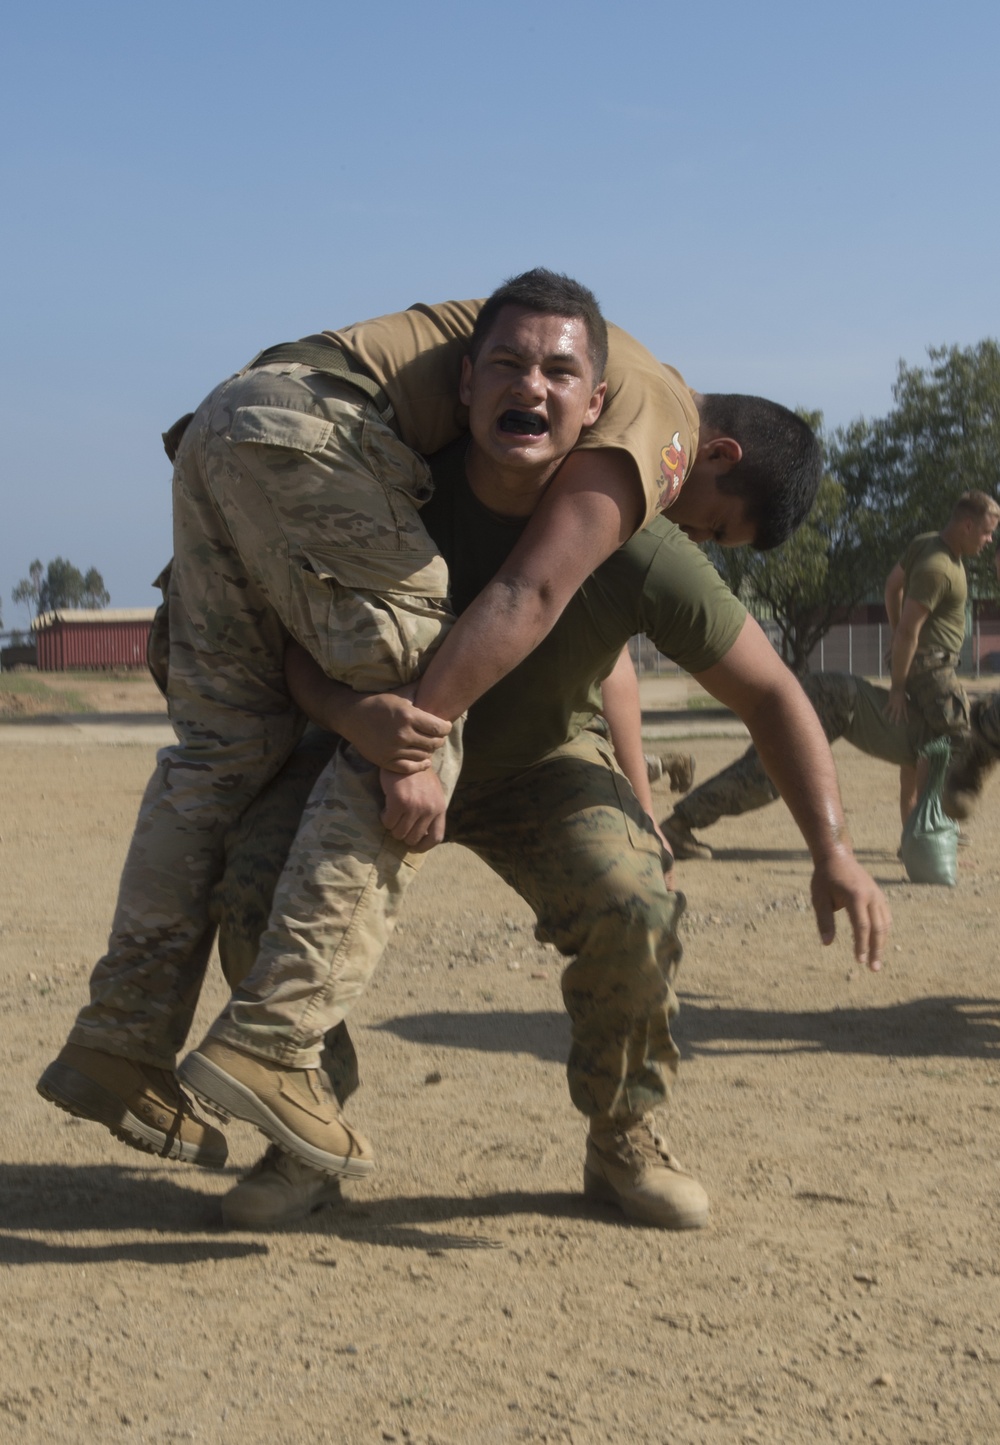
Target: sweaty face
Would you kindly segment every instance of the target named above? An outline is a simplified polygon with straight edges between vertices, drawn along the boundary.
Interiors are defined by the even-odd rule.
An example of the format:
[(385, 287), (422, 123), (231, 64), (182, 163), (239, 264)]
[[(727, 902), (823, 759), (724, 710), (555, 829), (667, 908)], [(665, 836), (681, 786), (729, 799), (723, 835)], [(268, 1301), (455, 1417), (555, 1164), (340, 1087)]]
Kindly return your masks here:
[(589, 355), (587, 328), (581, 319), (535, 313), (516, 306), (503, 307), (474, 360), (465, 359), (459, 397), (469, 408), (470, 429), (476, 446), (494, 465), (510, 471), (548, 477), (577, 442), (582, 429), (596, 421), (603, 399), (605, 384), (595, 384)]
[(746, 518), (744, 501), (738, 496), (721, 490), (714, 476), (701, 475), (696, 467), (684, 484), (675, 502), (662, 515), (680, 527), (694, 543), (714, 542), (722, 547), (735, 547), (752, 544), (755, 540), (755, 528)]

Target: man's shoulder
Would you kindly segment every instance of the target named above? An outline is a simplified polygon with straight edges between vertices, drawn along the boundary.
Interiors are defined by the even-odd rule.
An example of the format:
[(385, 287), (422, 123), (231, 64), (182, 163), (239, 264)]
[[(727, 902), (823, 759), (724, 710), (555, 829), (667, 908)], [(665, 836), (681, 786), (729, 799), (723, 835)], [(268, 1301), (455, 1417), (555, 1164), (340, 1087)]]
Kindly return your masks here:
[(662, 515), (658, 515), (630, 539), (598, 569), (599, 573), (606, 569), (627, 572), (632, 580), (640, 580), (648, 592), (661, 596), (667, 594), (687, 599), (706, 588), (728, 593), (728, 589), (702, 548), (693, 543), (681, 529)]
[(953, 567), (954, 558), (941, 537), (940, 532), (921, 533), (913, 539), (907, 548), (902, 560), (904, 571), (912, 573), (920, 569), (930, 569), (939, 570), (943, 567)]

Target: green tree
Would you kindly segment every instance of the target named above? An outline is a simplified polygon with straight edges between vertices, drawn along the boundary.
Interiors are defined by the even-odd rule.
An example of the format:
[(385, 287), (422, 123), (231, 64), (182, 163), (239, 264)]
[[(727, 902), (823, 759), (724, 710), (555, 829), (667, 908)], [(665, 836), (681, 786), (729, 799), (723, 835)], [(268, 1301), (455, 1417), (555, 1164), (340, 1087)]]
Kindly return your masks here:
[(110, 597), (99, 571), (92, 567), (84, 574), (66, 559), (58, 557), (50, 562), (45, 570), (38, 558), (30, 564), (28, 577), (20, 580), (11, 593), (12, 600), (19, 605), (27, 605), (35, 615), (59, 609), (104, 608), (110, 603)]
[[(942, 528), (957, 497), (963, 490), (978, 489), (995, 496), (1000, 488), (1000, 344), (988, 338), (974, 346), (929, 348), (926, 366), (911, 367), (901, 360), (893, 390), (894, 406), (884, 419), (856, 422), (835, 435), (830, 451), (832, 472), (855, 494), (883, 518), (883, 543), (872, 563), (885, 575), (915, 534)], [(967, 562), (973, 592), (992, 594), (996, 588), (990, 554)]]
[(29, 576), (20, 580), (11, 593), (12, 600), (15, 604), (27, 606), (32, 615), (37, 615), (40, 610), (39, 602), (44, 575), (44, 570), (41, 561), (37, 559), (29, 565)]

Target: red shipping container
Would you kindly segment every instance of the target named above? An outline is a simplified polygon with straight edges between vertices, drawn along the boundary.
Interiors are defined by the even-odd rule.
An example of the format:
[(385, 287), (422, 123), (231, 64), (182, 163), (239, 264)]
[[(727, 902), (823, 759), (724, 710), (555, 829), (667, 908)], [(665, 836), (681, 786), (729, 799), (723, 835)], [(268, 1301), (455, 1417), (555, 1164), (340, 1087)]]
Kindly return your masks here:
[(37, 650), (37, 667), (39, 671), (55, 671), (124, 668), (145, 668), (147, 644), (155, 608), (94, 610), (68, 609), (42, 614), (31, 623)]

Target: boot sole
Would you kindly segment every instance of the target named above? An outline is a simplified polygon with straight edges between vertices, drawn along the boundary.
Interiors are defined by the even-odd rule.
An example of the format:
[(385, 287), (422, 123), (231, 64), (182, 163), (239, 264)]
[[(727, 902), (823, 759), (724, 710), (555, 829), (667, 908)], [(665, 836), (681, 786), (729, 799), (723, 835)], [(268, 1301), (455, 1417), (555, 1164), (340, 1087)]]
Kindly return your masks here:
[(201, 1102), (224, 1121), (234, 1117), (253, 1125), (270, 1140), (312, 1167), (324, 1173), (349, 1178), (364, 1178), (373, 1171), (375, 1161), (331, 1154), (316, 1147), (296, 1134), (254, 1092), (200, 1054), (194, 1052), (185, 1059), (178, 1070), (178, 1075)]
[(685, 1211), (673, 1209), (667, 1217), (661, 1209), (646, 1207), (622, 1194), (602, 1175), (585, 1165), (583, 1188), (584, 1197), (592, 1201), (613, 1205), (620, 1210), (629, 1218), (644, 1224), (675, 1231), (704, 1228), (708, 1222), (708, 1208)]
[(54, 1061), (44, 1072), (37, 1084), (37, 1091), (44, 1099), (73, 1116), (100, 1124), (122, 1143), (140, 1151), (206, 1168), (221, 1169), (229, 1156), (226, 1145), (221, 1152), (200, 1148), (149, 1126), (131, 1112), (119, 1096), (67, 1065)]

